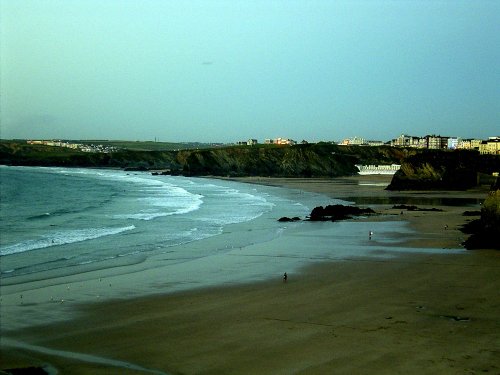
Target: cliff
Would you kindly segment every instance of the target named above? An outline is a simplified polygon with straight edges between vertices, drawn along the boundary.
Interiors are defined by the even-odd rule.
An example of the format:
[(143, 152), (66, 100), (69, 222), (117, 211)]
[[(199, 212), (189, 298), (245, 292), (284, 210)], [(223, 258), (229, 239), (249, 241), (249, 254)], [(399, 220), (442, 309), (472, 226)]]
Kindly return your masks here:
[(342, 176), (355, 174), (357, 170), (355, 166), (357, 156), (344, 152), (339, 152), (338, 147), (327, 144), (321, 145), (308, 145), (273, 147), (232, 147), (228, 148), (192, 151), (181, 151), (177, 156), (177, 161), (182, 167), (182, 173), (186, 175), (193, 175), (268, 176), (301, 177)]
[(11, 165), (81, 167), (103, 167), (145, 170), (164, 170), (170, 173), (191, 176), (263, 176), (286, 177), (333, 177), (355, 175), (358, 171), (354, 164), (402, 164), (401, 169), (395, 175), (388, 189), (393, 190), (425, 190), (432, 189), (455, 190), (467, 189), (480, 184), (492, 184), (494, 180), (491, 173), (500, 171), (500, 156), (482, 155), (474, 151), (445, 151), (406, 149), (383, 146), (379, 147), (344, 146), (327, 143), (308, 144), (292, 146), (265, 145), (220, 147), (196, 150), (191, 149), (178, 151), (168, 150), (145, 151), (125, 149), (110, 153), (87, 153), (66, 148), (37, 145), (29, 145), (24, 142), (0, 141), (0, 164)]
[(500, 186), (496, 185), (496, 190), (492, 190), (488, 195), (483, 204), (481, 210), (481, 215), (480, 219), (471, 222), (464, 227), (464, 232), (472, 234), (464, 243), (464, 246), (468, 249), (495, 249), (500, 250), (500, 242), (498, 239), (498, 233), (500, 233)]
[(38, 166), (86, 167), (134, 168), (139, 169), (162, 168), (171, 164), (175, 159), (175, 152), (171, 151), (142, 151), (122, 150), (111, 153), (92, 153), (75, 150), (62, 147), (55, 147), (40, 145), (29, 145), (25, 143), (17, 142), (10, 142), (2, 141), (0, 144), (0, 164), (9, 165)]
[(401, 163), (402, 159), (414, 151), (387, 147), (338, 146), (328, 143), (309, 144), (290, 146), (261, 145), (257, 146), (238, 146), (197, 150), (167, 151), (144, 151), (122, 150), (111, 153), (86, 153), (61, 148), (2, 141), (0, 145), (0, 163), (8, 165), (55, 166), (80, 167), (107, 167), (149, 170), (167, 170), (171, 173), (192, 176), (210, 175), (217, 176), (269, 176), (292, 177), (331, 177), (352, 175), (358, 173), (355, 164), (382, 164)]
[(500, 171), (500, 156), (492, 155), (481, 155), (476, 151), (459, 150), (453, 151), (448, 151), (428, 150), (428, 151), (412, 155), (403, 161), (401, 168), (394, 176), (387, 190), (431, 190), (435, 189), (444, 190), (464, 190), (469, 189), (481, 184), (485, 184), (490, 185), (495, 183), (495, 179), (492, 174)]

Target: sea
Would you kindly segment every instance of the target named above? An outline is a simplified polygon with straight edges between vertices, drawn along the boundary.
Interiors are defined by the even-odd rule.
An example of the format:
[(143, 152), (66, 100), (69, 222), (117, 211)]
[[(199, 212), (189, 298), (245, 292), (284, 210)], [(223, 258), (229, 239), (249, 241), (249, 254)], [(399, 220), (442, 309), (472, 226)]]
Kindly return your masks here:
[[(267, 241), (280, 234), (283, 225), (277, 222), (277, 207), (281, 216), (305, 216), (308, 212), (308, 207), (287, 197), (273, 195), (270, 188), (257, 188), (252, 185), (220, 180), (159, 175), (155, 176), (150, 173), (114, 170), (71, 168), (15, 167), (0, 166), (0, 195), (1, 232), (0, 245), (0, 262), (1, 278), (5, 284), (10, 278), (23, 276), (28, 279), (40, 272), (57, 271), (67, 274), (142, 262), (153, 255), (166, 254), (180, 262), (212, 255), (233, 248), (241, 248), (257, 241)], [(181, 246), (221, 235), (232, 225), (253, 222), (264, 216), (268, 218), (252, 228), (241, 228), (238, 233), (212, 247), (204, 247), (194, 250)]]

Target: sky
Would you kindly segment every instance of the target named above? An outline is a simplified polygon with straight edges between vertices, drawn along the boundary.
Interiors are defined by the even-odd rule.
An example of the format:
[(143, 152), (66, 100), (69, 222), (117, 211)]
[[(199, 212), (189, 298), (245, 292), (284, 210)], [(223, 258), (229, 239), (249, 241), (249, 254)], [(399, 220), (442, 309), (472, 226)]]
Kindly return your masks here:
[(371, 140), (387, 141), (402, 134), (421, 136), (432, 134), (470, 138), (500, 137), (500, 0), (441, 1), (413, 0), (387, 1), (241, 0), (0, 0), (0, 138), (5, 139), (93, 139), (222, 142), (283, 137), (301, 141), (335, 141), (356, 136)]

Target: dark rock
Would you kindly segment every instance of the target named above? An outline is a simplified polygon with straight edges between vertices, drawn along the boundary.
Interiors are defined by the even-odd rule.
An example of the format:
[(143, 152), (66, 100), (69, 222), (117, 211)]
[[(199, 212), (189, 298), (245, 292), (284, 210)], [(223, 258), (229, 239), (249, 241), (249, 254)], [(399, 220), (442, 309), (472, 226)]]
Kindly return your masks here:
[(277, 220), (280, 222), (290, 222), (299, 221), (302, 220), (298, 217), (288, 218), (290, 217), (281, 217), (281, 218)]
[(401, 210), (405, 209), (409, 211), (419, 211), (436, 212), (440, 212), (444, 211), (442, 209), (432, 208), (420, 208), (416, 206), (412, 205), (408, 205), (403, 204), (399, 205), (395, 205), (394, 204), (393, 209), (401, 209)]
[(469, 222), (463, 225), (461, 229), (462, 232), (467, 234), (471, 234), (481, 232), (483, 228), (483, 225), (480, 219), (476, 219)]
[(494, 233), (487, 231), (483, 231), (481, 232), (472, 234), (467, 240), (463, 242), (463, 246), (468, 250), (483, 249), (493, 249), (500, 250), (500, 242), (498, 239), (498, 233)]
[(333, 221), (349, 219), (355, 216), (374, 214), (375, 213), (372, 209), (368, 208), (360, 208), (355, 206), (335, 205), (329, 205), (325, 207), (319, 206), (314, 208), (311, 213), (309, 217), (309, 221)]
[(466, 211), (461, 215), (466, 216), (480, 216), (481, 214), (481, 212), (479, 211)]
[(465, 233), (470, 233), (471, 235), (463, 244), (465, 248), (470, 250), (475, 249), (495, 249), (500, 250), (500, 243), (498, 233), (500, 233), (500, 189), (489, 193), (482, 206), (480, 219), (471, 221), (462, 227), (462, 231)]

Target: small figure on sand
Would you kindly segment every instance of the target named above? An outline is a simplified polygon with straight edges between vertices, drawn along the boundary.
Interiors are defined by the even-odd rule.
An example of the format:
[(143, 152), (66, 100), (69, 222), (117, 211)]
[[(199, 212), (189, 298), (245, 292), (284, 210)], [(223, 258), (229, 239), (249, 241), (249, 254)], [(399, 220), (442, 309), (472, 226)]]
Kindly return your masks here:
[(286, 283), (287, 281), (287, 274), (285, 271), (283, 278), (283, 282)]

